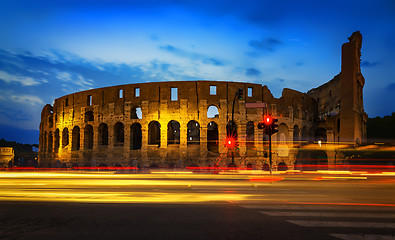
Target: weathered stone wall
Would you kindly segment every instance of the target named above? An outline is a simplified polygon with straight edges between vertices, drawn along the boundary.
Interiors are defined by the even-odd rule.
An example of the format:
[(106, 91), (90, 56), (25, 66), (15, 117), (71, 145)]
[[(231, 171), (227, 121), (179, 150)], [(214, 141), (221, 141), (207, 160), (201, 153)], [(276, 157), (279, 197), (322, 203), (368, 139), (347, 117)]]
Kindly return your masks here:
[[(238, 165), (253, 164), (259, 166), (267, 162), (267, 147), (262, 130), (257, 130), (257, 124), (262, 118), (262, 114), (268, 113), (279, 117), (279, 123), (288, 127), (272, 137), (277, 140), (281, 134), (285, 136), (281, 145), (286, 144), (289, 149), (293, 149), (293, 141), (302, 139), (302, 129), (312, 129), (317, 114), (315, 101), (305, 94), (285, 88), (282, 98), (275, 99), (266, 86), (249, 83), (210, 81), (186, 81), (184, 82), (165, 82), (124, 85), (83, 91), (56, 99), (53, 107), (47, 104), (43, 109), (40, 130), (40, 165), (45, 166), (73, 165), (84, 166), (112, 165), (131, 166), (135, 165), (182, 166), (209, 166), (218, 163), (224, 165), (229, 164), (230, 158), (222, 142), (227, 136), (227, 124), (231, 122), (233, 101), (239, 88), (244, 90), (243, 100), (236, 98), (234, 108), (234, 120), (236, 124), (239, 146), (235, 153), (235, 160)], [(292, 150), (286, 155), (279, 156), (278, 160), (290, 166), (293, 164)], [(245, 103), (260, 103), (265, 102), (268, 108), (245, 108)], [(211, 118), (207, 116), (210, 106), (215, 106), (218, 110), (218, 115)], [(171, 100), (171, 88), (177, 88), (177, 100)], [(213, 133), (210, 123), (217, 126), (218, 137)], [(108, 130), (103, 144), (102, 125)], [(137, 119), (136, 108), (141, 108), (141, 119)], [(192, 130), (198, 132), (198, 136), (187, 137)], [(159, 126), (157, 134), (151, 125)], [(214, 144), (214, 149), (207, 144), (208, 140)], [(304, 137), (312, 139), (309, 131)], [(216, 91), (210, 93), (210, 88), (216, 87)], [(197, 142), (189, 141), (193, 138), (198, 138)], [(252, 127), (247, 133), (247, 124)], [(197, 127), (191, 129), (191, 123)], [(279, 144), (275, 140), (274, 148)], [(140, 95), (136, 96), (137, 87)], [(294, 129), (298, 130), (294, 137)]]

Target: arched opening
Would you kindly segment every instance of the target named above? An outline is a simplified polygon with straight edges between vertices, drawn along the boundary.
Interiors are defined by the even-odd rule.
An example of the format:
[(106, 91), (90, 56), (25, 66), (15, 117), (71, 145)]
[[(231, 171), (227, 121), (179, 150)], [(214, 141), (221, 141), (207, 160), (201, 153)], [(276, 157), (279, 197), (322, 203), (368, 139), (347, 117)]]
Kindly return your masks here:
[(294, 142), (298, 142), (300, 140), (299, 137), (299, 131), (300, 133), (299, 128), (296, 124), (294, 127), (293, 136), (293, 140)]
[(231, 136), (232, 137), (236, 140), (238, 139), (237, 126), (238, 125), (234, 122), (230, 121), (227, 123), (226, 130), (226, 135), (227, 137)]
[(327, 140), (326, 129), (324, 128), (320, 127), (316, 129), (315, 134), (315, 141), (317, 141), (326, 142)]
[(48, 115), (48, 120), (49, 128), (52, 128), (53, 126), (53, 117), (51, 114), (49, 117)]
[(263, 163), (262, 170), (266, 171), (270, 171), (270, 167), (269, 164), (265, 163), (264, 165)]
[(136, 150), (141, 149), (142, 145), (142, 128), (140, 123), (135, 123), (131, 125), (130, 129), (131, 133), (130, 140), (130, 149), (132, 150)]
[(219, 152), (218, 145), (218, 125), (214, 122), (213, 121), (209, 123), (207, 127), (207, 150), (211, 152), (215, 152), (217, 153)]
[(148, 144), (153, 145), (158, 145), (159, 148), (160, 146), (160, 126), (159, 122), (155, 121), (151, 121), (148, 126)]
[(287, 171), (288, 170), (288, 166), (283, 162), (279, 163), (277, 166), (277, 170), (280, 171)]
[(72, 131), (72, 149), (70, 150), (75, 151), (76, 151), (80, 149), (80, 128), (77, 126), (75, 126)]
[(309, 141), (309, 132), (306, 126), (305, 125), (302, 129), (302, 141)]
[(198, 122), (193, 120), (191, 122), (190, 120), (188, 124), (187, 125), (187, 144), (195, 144), (199, 145), (200, 143), (200, 126)]
[(99, 145), (102, 146), (108, 145), (108, 128), (107, 124), (103, 123), (102, 122), (99, 126)]
[(53, 142), (53, 138), (52, 131), (50, 131), (48, 135), (48, 146), (47, 144), (48, 148), (48, 152), (51, 153), (52, 151)]
[(94, 118), (93, 111), (87, 111), (85, 114), (85, 122), (92, 121), (94, 121)]
[(167, 143), (168, 145), (173, 144), (180, 144), (180, 124), (176, 121), (172, 120), (168, 123), (167, 128)]
[(56, 129), (55, 131), (54, 138), (55, 136), (54, 148), (54, 152), (56, 152), (57, 153), (59, 149), (60, 143), (60, 133), (59, 129)]
[(288, 140), (289, 142), (289, 133), (288, 126), (285, 124), (283, 123), (278, 126), (277, 140), (279, 141), (278, 149), (277, 152), (278, 156), (283, 157), (287, 157), (289, 154), (289, 148), (287, 142)]
[(246, 145), (247, 149), (253, 149), (254, 147), (254, 139), (255, 141), (254, 132), (254, 122), (250, 121), (246, 123)]
[(87, 149), (92, 149), (93, 147), (93, 129), (92, 125), (86, 125), (84, 129), (84, 148)]
[(217, 107), (213, 105), (209, 106), (209, 107), (207, 111), (207, 118), (218, 118), (219, 116), (219, 112)]
[(131, 119), (142, 119), (142, 111), (140, 107), (133, 107), (131, 111)]
[(114, 141), (114, 146), (123, 146), (124, 144), (124, 127), (123, 123), (119, 122), (117, 122), (114, 126), (114, 137), (115, 143)]
[(68, 145), (69, 143), (69, 132), (68, 128), (64, 128), (62, 132), (62, 147), (64, 147)]

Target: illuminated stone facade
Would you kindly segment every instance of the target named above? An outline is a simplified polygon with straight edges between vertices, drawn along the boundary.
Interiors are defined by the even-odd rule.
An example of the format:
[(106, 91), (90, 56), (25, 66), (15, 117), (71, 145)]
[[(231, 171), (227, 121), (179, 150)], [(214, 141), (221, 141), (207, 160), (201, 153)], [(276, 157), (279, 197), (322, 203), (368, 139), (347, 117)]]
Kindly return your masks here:
[[(284, 89), (281, 98), (274, 98), (267, 86), (250, 83), (215, 81), (179, 81), (131, 84), (89, 90), (72, 94), (55, 99), (54, 106), (48, 104), (43, 108), (41, 118), (39, 160), (41, 166), (55, 167), (68, 166), (155, 166), (174, 167), (227, 165), (231, 162), (230, 154), (222, 143), (231, 130), (232, 110), (235, 94), (239, 88), (245, 90), (242, 99), (236, 98), (234, 106), (234, 131), (239, 143), (233, 155), (236, 165), (263, 167), (268, 163), (267, 136), (256, 126), (264, 114), (269, 113), (279, 119), (279, 132), (273, 135), (273, 162), (275, 168), (293, 167), (298, 157), (298, 146), (316, 140), (331, 142), (362, 142), (366, 137), (366, 123), (367, 115), (363, 112), (362, 91), (364, 81), (359, 68), (361, 41), (361, 35), (357, 32), (350, 37), (350, 42), (343, 45), (342, 72), (329, 82), (305, 94), (291, 89)], [(262, 103), (265, 108), (246, 108), (246, 103)], [(334, 159), (334, 151), (327, 151), (327, 159)]]

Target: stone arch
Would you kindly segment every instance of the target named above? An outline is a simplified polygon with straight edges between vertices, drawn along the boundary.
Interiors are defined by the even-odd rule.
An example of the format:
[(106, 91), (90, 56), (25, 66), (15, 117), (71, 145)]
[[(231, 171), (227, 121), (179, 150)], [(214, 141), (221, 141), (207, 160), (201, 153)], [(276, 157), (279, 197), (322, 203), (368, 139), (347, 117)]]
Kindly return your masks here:
[(194, 120), (192, 120), (188, 122), (187, 127), (187, 144), (195, 144), (199, 145), (200, 143), (200, 126), (198, 122)]
[(72, 149), (70, 150), (75, 151), (76, 151), (80, 149), (80, 128), (77, 126), (75, 126), (72, 131)]
[(219, 116), (219, 114), (218, 107), (214, 105), (210, 105), (208, 108), (207, 113), (207, 118), (218, 118)]
[(94, 137), (93, 129), (92, 125), (86, 125), (84, 129), (84, 149), (92, 149), (93, 147), (93, 135)]
[(52, 128), (53, 126), (53, 117), (52, 112), (51, 110), (51, 114), (52, 115), (48, 116), (48, 122), (49, 128)]
[(99, 126), (98, 133), (99, 131), (99, 144), (100, 146), (104, 146), (108, 145), (108, 128), (107, 124), (103, 123), (102, 122)]
[(316, 141), (326, 142), (327, 140), (326, 129), (321, 127), (318, 127), (315, 132), (314, 136)]
[(167, 125), (167, 144), (180, 144), (180, 126), (179, 122), (175, 121), (176, 120), (171, 120)]
[(285, 157), (289, 156), (289, 148), (287, 142), (288, 140), (289, 142), (289, 134), (288, 127), (285, 123), (281, 123), (278, 127), (278, 138), (277, 138), (279, 142), (277, 152), (279, 157)]
[(123, 146), (124, 144), (124, 124), (121, 122), (117, 122), (114, 126), (114, 146)]
[(296, 125), (294, 125), (293, 130), (293, 140), (294, 142), (298, 142), (300, 139), (299, 135), (300, 133), (299, 127)]
[(207, 126), (207, 150), (211, 152), (215, 152), (217, 153), (219, 152), (218, 145), (219, 147), (218, 140), (219, 136), (218, 131), (218, 125), (213, 121), (211, 121)]
[(233, 121), (234, 122), (230, 121), (229, 121), (226, 126), (226, 135), (227, 137), (230, 136), (237, 140), (238, 138), (238, 133), (237, 128), (238, 128), (237, 124)]
[(302, 136), (302, 140), (305, 141), (309, 141), (309, 132), (307, 127), (305, 126), (304, 125), (301, 132)]
[(58, 128), (55, 131), (54, 136), (55, 140), (54, 145), (54, 152), (56, 152), (57, 153), (59, 149), (60, 143), (60, 132)]
[(160, 123), (156, 121), (151, 121), (148, 126), (148, 144), (153, 145), (158, 145), (159, 148), (160, 146)]
[(130, 118), (133, 119), (142, 119), (142, 111), (141, 107), (137, 106), (135, 108), (134, 106), (131, 110), (131, 114)]
[(289, 141), (289, 130), (288, 126), (284, 123), (280, 123), (282, 124), (279, 124), (278, 128), (277, 139), (279, 141), (283, 140), (284, 141)]
[(270, 167), (268, 163), (265, 163), (264, 165), (263, 163), (262, 170), (266, 171), (270, 171)]
[(85, 114), (85, 122), (94, 121), (94, 116), (93, 111), (87, 111)]
[(131, 131), (130, 138), (130, 149), (132, 150), (136, 150), (141, 149), (142, 145), (142, 128), (140, 123), (133, 123), (130, 128), (130, 133)]
[(280, 171), (287, 171), (288, 170), (288, 166), (283, 162), (280, 162), (277, 166), (277, 170)]
[(254, 146), (255, 136), (254, 132), (255, 130), (255, 126), (253, 121), (248, 121), (246, 125), (246, 145), (247, 149), (252, 149)]
[(51, 130), (48, 135), (48, 152), (50, 153), (52, 152), (53, 142), (53, 135)]
[(63, 129), (62, 134), (62, 147), (64, 147), (68, 145), (69, 143), (69, 131), (67, 127)]

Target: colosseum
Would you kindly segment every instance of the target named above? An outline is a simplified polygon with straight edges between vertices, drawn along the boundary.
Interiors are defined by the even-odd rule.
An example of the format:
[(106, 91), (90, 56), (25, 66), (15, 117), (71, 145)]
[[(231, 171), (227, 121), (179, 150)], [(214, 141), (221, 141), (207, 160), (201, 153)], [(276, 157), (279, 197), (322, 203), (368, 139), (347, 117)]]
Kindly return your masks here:
[[(177, 167), (194, 166), (227, 166), (231, 161), (231, 154), (237, 166), (253, 166), (257, 168), (265, 168), (269, 162), (267, 136), (257, 126), (264, 114), (270, 114), (278, 119), (278, 132), (272, 136), (273, 168), (293, 168), (296, 164), (309, 157), (302, 146), (328, 144), (321, 150), (325, 164), (332, 164), (340, 161), (335, 147), (328, 147), (338, 144), (359, 144), (366, 140), (366, 127), (367, 115), (364, 111), (362, 91), (365, 82), (360, 69), (362, 35), (358, 32), (354, 32), (342, 46), (341, 72), (328, 82), (305, 93), (285, 88), (280, 98), (274, 98), (267, 86), (252, 83), (216, 81), (174, 81), (131, 84), (93, 89), (75, 93), (55, 99), (53, 107), (49, 104), (45, 105), (41, 113), (39, 159), (40, 166), (52, 167), (93, 166)], [(234, 135), (239, 145), (230, 152), (222, 142), (230, 134)], [(240, 98), (236, 93), (242, 88), (244, 93)]]

